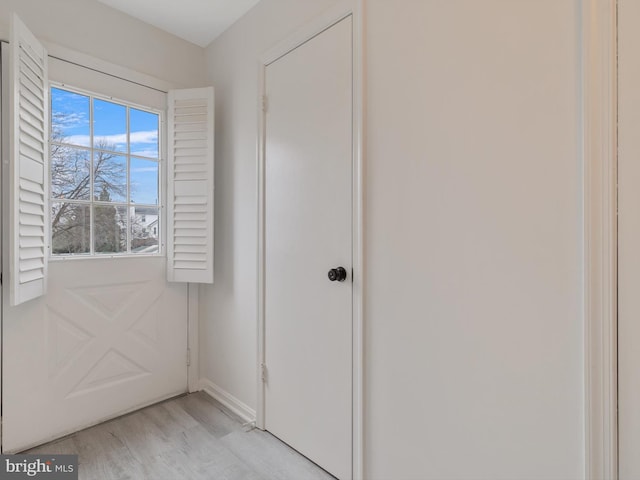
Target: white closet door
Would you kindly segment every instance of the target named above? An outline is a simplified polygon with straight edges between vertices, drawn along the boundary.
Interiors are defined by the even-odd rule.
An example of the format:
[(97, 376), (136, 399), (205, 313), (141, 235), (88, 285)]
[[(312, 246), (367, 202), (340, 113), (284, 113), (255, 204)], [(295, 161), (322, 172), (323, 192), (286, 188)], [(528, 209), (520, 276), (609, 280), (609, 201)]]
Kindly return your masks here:
[[(265, 399), (265, 428), (342, 480), (351, 478), (352, 410), (352, 90), (351, 17), (343, 20), (266, 67), (265, 224), (265, 353), (266, 368)], [(342, 267), (347, 278), (330, 280), (328, 272)]]

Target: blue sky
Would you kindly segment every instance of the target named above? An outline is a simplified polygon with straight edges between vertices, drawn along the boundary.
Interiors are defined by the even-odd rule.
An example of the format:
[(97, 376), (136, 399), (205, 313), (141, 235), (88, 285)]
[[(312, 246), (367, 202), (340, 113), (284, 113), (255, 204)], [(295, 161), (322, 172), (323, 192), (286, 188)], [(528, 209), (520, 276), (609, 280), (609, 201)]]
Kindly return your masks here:
[(139, 204), (158, 204), (158, 162), (131, 157), (130, 171), (131, 193), (131, 202)]
[[(90, 97), (61, 89), (51, 88), (52, 123), (54, 132), (59, 131), (63, 138), (62, 142), (85, 147), (90, 147)], [(126, 126), (127, 122), (127, 108), (123, 105), (100, 99), (93, 99), (94, 148), (101, 143), (108, 146), (108, 149), (126, 154), (127, 150)], [(130, 134), (130, 154), (143, 157), (158, 159), (158, 140), (159, 118), (157, 114), (136, 109), (129, 108)], [(130, 172), (131, 190), (131, 201), (140, 204), (158, 204), (158, 163), (150, 160), (131, 158)]]

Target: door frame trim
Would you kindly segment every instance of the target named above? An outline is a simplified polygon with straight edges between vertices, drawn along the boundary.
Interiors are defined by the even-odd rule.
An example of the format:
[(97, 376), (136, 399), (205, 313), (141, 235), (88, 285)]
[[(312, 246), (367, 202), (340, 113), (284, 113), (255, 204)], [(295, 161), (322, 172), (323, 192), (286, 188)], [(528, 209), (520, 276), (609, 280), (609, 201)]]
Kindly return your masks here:
[(582, 0), (582, 52), (583, 110), (584, 214), (584, 300), (585, 322), (584, 326), (585, 356), (585, 475), (587, 479), (618, 479), (617, 358), (617, 84), (617, 0)]
[(364, 53), (363, 22), (364, 0), (342, 0), (336, 5), (297, 30), (291, 35), (264, 53), (259, 59), (258, 86), (258, 96), (257, 193), (258, 222), (257, 283), (257, 340), (258, 344), (256, 369), (257, 395), (256, 426), (261, 429), (265, 429), (265, 393), (261, 370), (265, 360), (265, 208), (265, 118), (262, 100), (265, 94), (266, 66), (345, 18), (352, 16), (353, 88), (353, 170), (352, 201), (353, 245), (352, 249), (353, 265), (353, 293), (352, 316), (353, 327), (352, 362), (352, 479), (359, 480), (364, 478), (363, 432), (364, 358), (364, 313), (363, 298), (364, 264), (363, 260), (364, 248), (363, 242), (364, 218), (363, 206), (364, 202), (363, 175), (364, 151)]
[(3, 353), (4, 337), (4, 302), (7, 297), (4, 293), (4, 267), (8, 264), (8, 252), (5, 252), (4, 246), (7, 245), (5, 237), (9, 230), (4, 228), (4, 222), (8, 215), (8, 203), (5, 197), (6, 187), (6, 182), (8, 178), (9, 157), (8, 152), (8, 110), (6, 106), (6, 102), (8, 97), (8, 83), (6, 78), (8, 74), (9, 66), (9, 46), (8, 42), (1, 41), (0, 44), (0, 273), (3, 279), (0, 283), (0, 453), (4, 453), (3, 442), (3, 425), (2, 418), (3, 392), (4, 352)]
[(187, 283), (186, 287), (187, 291), (187, 390), (190, 394), (201, 390), (200, 380), (199, 351), (199, 284)]

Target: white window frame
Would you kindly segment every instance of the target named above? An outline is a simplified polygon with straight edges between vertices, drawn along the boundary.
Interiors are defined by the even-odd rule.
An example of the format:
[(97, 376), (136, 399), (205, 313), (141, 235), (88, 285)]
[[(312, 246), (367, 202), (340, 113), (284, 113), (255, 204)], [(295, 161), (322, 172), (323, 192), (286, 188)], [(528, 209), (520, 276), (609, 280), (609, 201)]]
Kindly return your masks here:
[[(49, 251), (49, 261), (56, 261), (134, 258), (153, 257), (166, 257), (166, 220), (166, 189), (167, 173), (166, 142), (167, 132), (166, 111), (67, 84), (50, 80), (48, 86), (50, 97), (52, 88), (60, 89), (81, 95), (122, 105), (155, 114), (159, 115), (158, 146), (158, 155), (159, 173), (158, 190), (159, 203), (157, 206), (159, 214), (158, 218), (160, 223), (158, 251), (153, 253), (134, 253), (130, 251), (131, 232), (129, 219), (127, 222), (127, 251), (120, 253), (94, 253), (94, 215), (91, 213), (90, 237), (91, 249), (89, 253), (79, 254), (53, 254), (53, 247)], [(82, 204), (88, 206), (93, 210), (94, 205), (102, 205), (91, 196), (88, 201), (74, 200), (68, 203)], [(93, 125), (90, 125), (90, 134), (92, 141), (90, 147), (73, 146), (89, 151), (92, 159), (94, 150), (93, 143)], [(130, 164), (128, 160), (127, 167), (127, 196), (130, 201)], [(54, 199), (49, 188), (48, 196), (51, 206), (55, 202), (63, 203), (65, 199)], [(51, 210), (48, 217), (49, 227), (49, 240), (52, 245)], [(51, 116), (54, 112), (50, 111), (48, 122), (49, 134), (53, 124)], [(113, 152), (130, 159), (132, 155), (128, 152)], [(93, 118), (93, 101), (89, 100), (90, 118)], [(127, 118), (127, 137), (130, 133), (129, 116)], [(113, 202), (113, 206), (125, 206), (122, 202)], [(51, 183), (51, 161), (49, 164), (49, 183)], [(127, 209), (134, 205), (126, 202)], [(148, 159), (145, 157), (138, 157), (134, 155), (134, 158)], [(93, 177), (90, 185), (93, 191)], [(89, 175), (93, 176), (92, 168)]]

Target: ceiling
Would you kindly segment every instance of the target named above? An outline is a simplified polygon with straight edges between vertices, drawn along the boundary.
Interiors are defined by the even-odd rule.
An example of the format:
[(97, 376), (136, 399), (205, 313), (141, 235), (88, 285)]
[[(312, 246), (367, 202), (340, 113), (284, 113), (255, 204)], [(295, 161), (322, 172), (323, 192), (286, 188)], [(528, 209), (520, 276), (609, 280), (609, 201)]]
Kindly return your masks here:
[(97, 0), (102, 3), (202, 47), (205, 47), (238, 19), (254, 6), (260, 0), (101, 0)]

